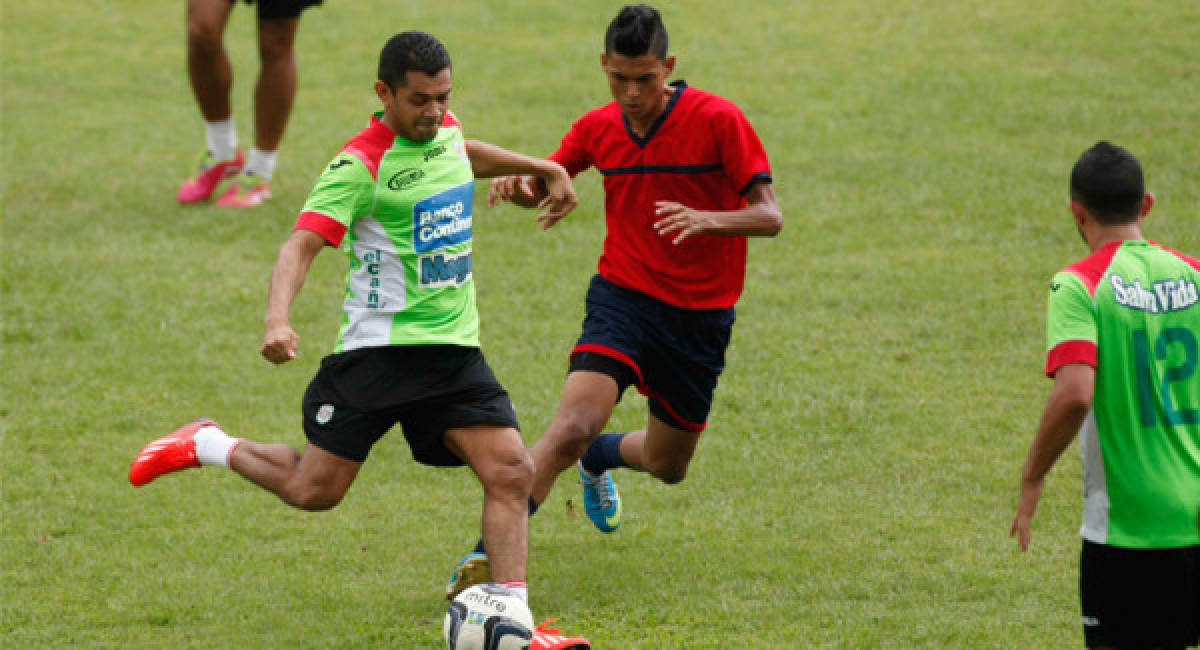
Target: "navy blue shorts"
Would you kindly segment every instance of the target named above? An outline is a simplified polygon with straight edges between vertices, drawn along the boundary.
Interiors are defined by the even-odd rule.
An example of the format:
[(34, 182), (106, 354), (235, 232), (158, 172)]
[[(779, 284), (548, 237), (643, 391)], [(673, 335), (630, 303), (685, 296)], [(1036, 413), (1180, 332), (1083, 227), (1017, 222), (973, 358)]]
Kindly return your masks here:
[(464, 462), (443, 444), (446, 430), (481, 424), (519, 429), (512, 403), (478, 348), (449, 345), (415, 345), (364, 348), (326, 356), (303, 397), (304, 429), (309, 442), (326, 451), (357, 462), (364, 462), (373, 444), (399, 422), (415, 460), (428, 466), (461, 466)]
[(718, 378), (725, 366), (725, 352), (729, 344), (735, 317), (735, 309), (697, 310), (674, 307), (636, 291), (616, 286), (597, 275), (592, 278), (586, 297), (586, 312), (581, 335), (571, 353), (570, 371), (591, 370), (607, 374), (616, 380), (621, 393), (628, 385), (636, 385), (639, 391), (648, 397), (650, 413), (675, 428), (696, 432), (705, 428)]

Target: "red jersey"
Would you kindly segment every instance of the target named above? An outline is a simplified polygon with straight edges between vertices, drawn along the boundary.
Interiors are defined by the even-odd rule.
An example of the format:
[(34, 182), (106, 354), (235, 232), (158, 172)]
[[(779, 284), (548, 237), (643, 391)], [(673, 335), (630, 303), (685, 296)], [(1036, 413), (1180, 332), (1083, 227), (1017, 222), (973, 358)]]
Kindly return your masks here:
[(633, 132), (616, 101), (588, 112), (574, 124), (551, 159), (561, 164), (573, 176), (593, 165), (604, 177), (607, 234), (598, 266), (601, 276), (616, 285), (635, 290), (676, 307), (696, 309), (732, 308), (743, 290), (746, 263), (746, 237), (707, 234), (693, 235), (676, 246), (672, 242), (676, 234), (658, 235), (653, 228), (656, 200), (671, 200), (700, 211), (728, 211), (746, 206), (744, 195), (758, 181), (771, 181), (768, 159), (756, 132), (734, 103), (677, 81), (664, 111), (642, 139)]

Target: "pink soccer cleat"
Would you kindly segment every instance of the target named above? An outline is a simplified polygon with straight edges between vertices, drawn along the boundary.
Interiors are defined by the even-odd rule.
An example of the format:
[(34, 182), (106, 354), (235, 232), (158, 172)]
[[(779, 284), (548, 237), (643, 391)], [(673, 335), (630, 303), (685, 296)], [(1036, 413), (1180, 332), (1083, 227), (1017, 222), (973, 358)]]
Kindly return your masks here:
[(551, 619), (544, 622), (535, 629), (529, 650), (590, 650), (591, 646), (589, 641), (581, 637), (568, 637), (562, 636), (561, 631), (548, 626), (558, 619)]
[(178, 202), (185, 204), (194, 203), (210, 199), (219, 183), (224, 179), (236, 175), (242, 168), (244, 162), (243, 153), (239, 150), (234, 160), (216, 161), (208, 151), (201, 159), (199, 165), (199, 172), (196, 176), (185, 181), (181, 186), (177, 194)]
[(205, 426), (217, 426), (214, 421), (206, 419), (196, 419), (169, 435), (158, 438), (146, 445), (132, 463), (129, 478), (132, 485), (140, 487), (149, 483), (161, 475), (189, 468), (202, 467), (196, 456), (195, 433)]
[(216, 201), (217, 205), (228, 207), (249, 207), (259, 205), (271, 198), (270, 188), (262, 178), (252, 173), (240, 173), (225, 193)]

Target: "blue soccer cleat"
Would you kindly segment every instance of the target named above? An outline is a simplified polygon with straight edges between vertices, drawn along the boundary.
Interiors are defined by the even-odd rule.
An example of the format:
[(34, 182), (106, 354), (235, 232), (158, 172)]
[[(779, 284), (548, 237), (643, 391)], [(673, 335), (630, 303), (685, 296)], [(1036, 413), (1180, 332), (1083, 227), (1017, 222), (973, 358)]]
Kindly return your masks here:
[(464, 590), (472, 586), (491, 582), (490, 568), (487, 555), (479, 552), (472, 552), (463, 558), (456, 567), (453, 574), (446, 587), (446, 599), (451, 600)]
[(577, 467), (582, 485), (585, 510), (592, 523), (601, 531), (607, 533), (613, 532), (619, 527), (622, 509), (619, 495), (610, 471), (606, 471), (596, 477), (584, 469), (581, 463), (577, 462)]

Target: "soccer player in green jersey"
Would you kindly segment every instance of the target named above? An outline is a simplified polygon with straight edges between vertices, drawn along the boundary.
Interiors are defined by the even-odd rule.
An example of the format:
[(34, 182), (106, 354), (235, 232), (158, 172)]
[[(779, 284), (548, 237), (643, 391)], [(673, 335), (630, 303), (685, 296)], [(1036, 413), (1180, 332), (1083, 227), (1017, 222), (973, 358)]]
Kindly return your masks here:
[(1155, 201), (1145, 190), (1141, 166), (1128, 151), (1103, 141), (1083, 153), (1071, 172), (1071, 211), (1078, 229), (1093, 254), (1055, 274), (1050, 286), (1046, 374), (1055, 380), (1021, 476), (1019, 502), (1010, 530), (1022, 550), (1029, 548), (1032, 521), (1047, 472), (1078, 433), (1083, 464), (1084, 502), (1080, 572), (1082, 620), (1086, 644), (1091, 648), (1182, 648), (1200, 643), (1200, 377), (1200, 261), (1143, 238), (1141, 222)]
[(544, 180), (549, 191), (540, 219), (559, 219), (577, 204), (570, 177), (557, 163), (510, 152), (484, 142), (464, 139), (460, 125), (448, 108), (451, 92), (451, 61), (441, 42), (424, 32), (405, 32), (390, 39), (381, 52), (375, 90), (385, 109), (331, 161), (318, 180), (279, 256), (271, 277), (261, 354), (277, 365), (297, 357), (299, 337), (289, 322), (290, 308), (316, 255), (326, 246), (341, 246), (350, 263), (342, 324), (333, 354), (324, 359), (303, 400), (304, 427), (308, 443), (302, 454), (286, 444), (265, 444), (229, 436), (212, 420), (199, 420), (147, 445), (132, 465), (130, 481), (141, 486), (166, 473), (200, 465), (224, 465), (299, 509), (322, 510), (336, 506), (354, 480), (372, 445), (398, 422), (417, 462), (436, 466), (469, 465), (483, 485), (482, 534), (492, 554), (493, 579), (524, 595), (532, 463), (519, 434), (512, 404), (480, 353), (472, 265), (472, 200), (475, 177), (530, 173)]

